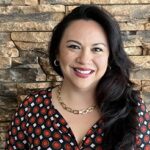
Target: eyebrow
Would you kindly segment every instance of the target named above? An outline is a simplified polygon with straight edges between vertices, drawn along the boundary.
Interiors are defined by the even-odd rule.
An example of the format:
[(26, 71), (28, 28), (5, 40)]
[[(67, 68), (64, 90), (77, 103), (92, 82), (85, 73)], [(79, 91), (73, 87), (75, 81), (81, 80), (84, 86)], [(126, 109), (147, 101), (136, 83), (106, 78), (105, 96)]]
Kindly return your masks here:
[[(74, 42), (80, 45), (83, 45), (79, 42), (74, 40), (68, 40), (67, 43), (70, 42)], [(106, 44), (104, 43), (95, 43), (91, 45), (94, 46), (95, 46), (100, 44), (105, 46), (106, 48)]]

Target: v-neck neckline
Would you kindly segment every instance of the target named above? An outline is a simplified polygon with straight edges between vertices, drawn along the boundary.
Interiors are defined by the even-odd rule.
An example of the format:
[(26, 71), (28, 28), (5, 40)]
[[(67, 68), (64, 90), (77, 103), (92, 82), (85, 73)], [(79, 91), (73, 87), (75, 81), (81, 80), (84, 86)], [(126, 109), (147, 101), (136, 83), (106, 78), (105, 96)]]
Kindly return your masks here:
[[(62, 114), (54, 105), (52, 101), (52, 89), (51, 92), (51, 97), (50, 98), (52, 110), (53, 109), (57, 112), (55, 114), (57, 114), (58, 112), (58, 114), (64, 121), (64, 122), (63, 126), (69, 130), (71, 135), (72, 136), (73, 136), (75, 142), (79, 149), (83, 147), (82, 146), (84, 142), (88, 136), (88, 133), (92, 131), (94, 132), (95, 128), (96, 130), (97, 128), (100, 124), (99, 125), (99, 120), (98, 120), (87, 130), (85, 135), (83, 137), (80, 143), (77, 142), (75, 135), (69, 124), (65, 118)], [(54, 114), (55, 121), (57, 122), (56, 124), (56, 126), (58, 122), (59, 123), (57, 118)]]

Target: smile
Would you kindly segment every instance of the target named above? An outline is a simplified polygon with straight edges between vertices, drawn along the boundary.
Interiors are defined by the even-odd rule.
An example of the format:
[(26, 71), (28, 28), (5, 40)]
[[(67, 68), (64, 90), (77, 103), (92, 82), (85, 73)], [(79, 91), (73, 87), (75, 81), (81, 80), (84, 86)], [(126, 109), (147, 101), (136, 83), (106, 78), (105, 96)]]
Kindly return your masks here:
[(86, 78), (90, 76), (94, 71), (95, 70), (84, 68), (73, 68), (74, 72), (75, 72), (76, 76), (83, 78)]
[(82, 74), (89, 74), (93, 71), (91, 70), (86, 70), (74, 69), (76, 71)]

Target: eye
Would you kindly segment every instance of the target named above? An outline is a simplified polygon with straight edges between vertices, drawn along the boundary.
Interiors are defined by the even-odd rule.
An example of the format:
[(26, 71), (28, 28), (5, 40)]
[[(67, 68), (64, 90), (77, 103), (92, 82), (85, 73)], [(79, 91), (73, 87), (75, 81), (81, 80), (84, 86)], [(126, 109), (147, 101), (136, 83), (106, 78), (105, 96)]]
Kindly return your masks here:
[(75, 49), (80, 49), (80, 47), (76, 45), (72, 45), (74, 44), (67, 46), (68, 48)]
[(103, 49), (99, 47), (96, 47), (92, 49), (92, 51), (97, 52), (102, 52), (103, 50)]

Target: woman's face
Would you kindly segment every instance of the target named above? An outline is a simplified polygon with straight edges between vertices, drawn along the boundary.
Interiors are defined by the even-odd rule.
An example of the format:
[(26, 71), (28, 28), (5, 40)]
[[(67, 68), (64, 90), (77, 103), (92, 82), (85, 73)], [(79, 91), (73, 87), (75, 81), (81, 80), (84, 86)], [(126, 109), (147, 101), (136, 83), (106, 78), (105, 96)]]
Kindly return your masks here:
[(99, 24), (94, 21), (90, 20), (84, 20), (80, 19), (82, 20), (77, 20), (72, 22), (66, 29), (61, 40), (59, 48), (59, 53), (57, 57), (58, 60), (64, 77), (64, 82), (69, 86), (75, 86), (81, 89), (88, 89), (95, 88), (97, 84), (102, 77), (106, 71), (108, 65), (109, 49), (109, 48), (106, 35), (103, 29)]

